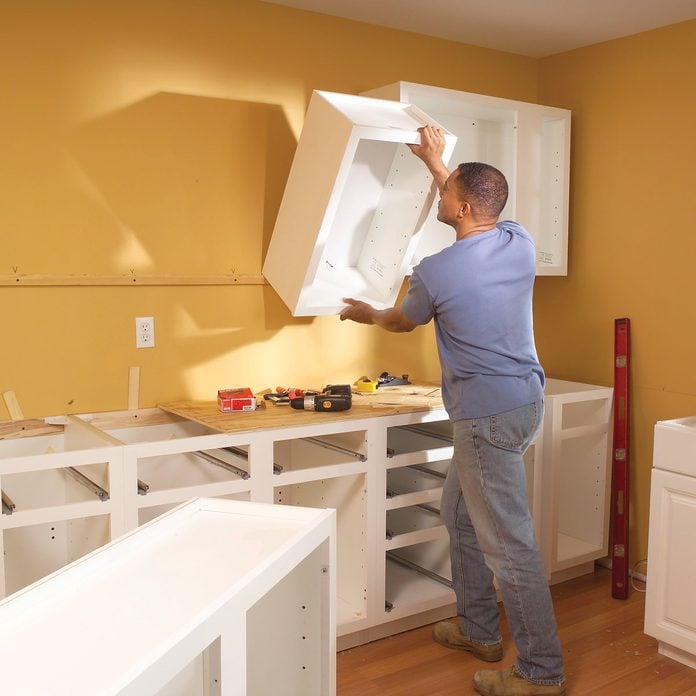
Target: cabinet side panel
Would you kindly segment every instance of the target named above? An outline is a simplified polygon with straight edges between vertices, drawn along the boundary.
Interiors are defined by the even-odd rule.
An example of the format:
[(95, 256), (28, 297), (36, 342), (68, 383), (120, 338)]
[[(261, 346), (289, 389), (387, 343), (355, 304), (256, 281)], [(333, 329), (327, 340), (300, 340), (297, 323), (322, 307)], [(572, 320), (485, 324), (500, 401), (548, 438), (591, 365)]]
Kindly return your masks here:
[(292, 311), (295, 307), (313, 258), (317, 252), (315, 248), (326, 210), (344, 159), (352, 128), (350, 124), (337, 112), (315, 95), (312, 99), (290, 172), (263, 268), (264, 275)]
[(300, 563), (247, 612), (247, 695), (252, 696), (266, 696), (270, 694), (282, 694), (286, 696), (323, 696), (326, 692), (325, 676), (322, 664), (324, 649), (321, 641), (324, 634), (322, 623), (325, 619), (324, 582), (322, 567), (328, 549), (324, 546), (318, 548)]
[(541, 183), (541, 198), (539, 222), (539, 231), (537, 241), (537, 257), (540, 268), (549, 270), (550, 274), (565, 275), (567, 271), (568, 192), (569, 188), (569, 141), (570, 117), (565, 118), (544, 119), (542, 124)]

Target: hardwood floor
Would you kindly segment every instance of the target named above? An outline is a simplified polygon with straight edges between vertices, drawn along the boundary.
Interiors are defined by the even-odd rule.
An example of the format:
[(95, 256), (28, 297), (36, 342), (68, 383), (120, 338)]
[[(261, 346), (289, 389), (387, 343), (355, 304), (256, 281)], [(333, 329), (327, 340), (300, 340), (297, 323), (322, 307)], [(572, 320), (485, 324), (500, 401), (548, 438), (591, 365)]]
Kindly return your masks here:
[[(627, 600), (611, 599), (610, 571), (598, 567), (594, 573), (551, 587), (565, 657), (567, 693), (571, 696), (586, 694), (657, 696), (696, 695), (696, 671), (658, 654), (656, 641), (643, 633), (644, 594), (633, 590)], [(516, 652), (503, 620), (505, 657), (501, 663), (490, 665), (479, 661), (469, 654), (444, 648), (430, 640), (431, 626), (423, 627), (339, 653), (337, 657), (337, 696), (458, 696), (475, 693), (471, 684), (472, 675), (479, 669), (504, 667), (514, 663)]]

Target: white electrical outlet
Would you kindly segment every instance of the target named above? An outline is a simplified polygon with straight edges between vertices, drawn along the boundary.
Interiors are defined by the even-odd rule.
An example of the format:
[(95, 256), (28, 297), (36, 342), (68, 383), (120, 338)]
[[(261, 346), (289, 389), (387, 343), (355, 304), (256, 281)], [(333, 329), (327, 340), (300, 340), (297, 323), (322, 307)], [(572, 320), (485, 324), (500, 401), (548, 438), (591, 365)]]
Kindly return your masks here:
[(135, 321), (136, 327), (136, 348), (153, 348), (155, 345), (154, 317), (136, 317)]

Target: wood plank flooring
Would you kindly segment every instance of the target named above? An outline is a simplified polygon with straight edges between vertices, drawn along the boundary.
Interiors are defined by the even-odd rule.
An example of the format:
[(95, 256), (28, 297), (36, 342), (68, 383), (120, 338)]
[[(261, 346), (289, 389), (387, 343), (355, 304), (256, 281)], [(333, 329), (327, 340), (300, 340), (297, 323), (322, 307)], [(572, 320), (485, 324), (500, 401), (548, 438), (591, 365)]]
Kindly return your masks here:
[[(627, 600), (611, 599), (611, 571), (598, 567), (594, 573), (553, 586), (552, 593), (565, 659), (568, 695), (597, 694), (611, 696), (696, 696), (696, 671), (658, 654), (656, 640), (643, 633), (644, 594), (633, 590)], [(467, 653), (447, 649), (433, 642), (430, 636), (432, 626), (423, 627), (339, 653), (337, 657), (337, 696), (460, 696), (475, 693), (471, 684), (472, 675), (479, 669), (506, 667), (515, 662), (516, 652), (504, 620), (503, 631), (505, 655), (503, 661), (494, 665), (484, 664)]]

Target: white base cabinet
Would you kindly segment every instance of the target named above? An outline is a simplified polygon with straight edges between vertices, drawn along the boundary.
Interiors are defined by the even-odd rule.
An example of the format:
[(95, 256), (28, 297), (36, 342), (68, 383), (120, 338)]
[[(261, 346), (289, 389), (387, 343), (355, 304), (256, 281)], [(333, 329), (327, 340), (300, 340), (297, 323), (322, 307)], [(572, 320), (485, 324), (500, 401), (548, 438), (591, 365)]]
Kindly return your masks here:
[[(274, 405), (246, 414), (220, 414), (214, 402), (183, 402), (152, 410), (71, 417), (64, 430), (50, 437), (66, 438), (72, 429), (91, 433), (93, 448), (75, 453), (59, 452), (40, 435), (0, 439), (0, 487), (17, 499), (15, 510), (5, 509), (0, 517), (0, 540), (5, 546), (1, 561), (8, 594), (192, 497), (209, 497), (313, 508), (333, 508), (337, 511), (336, 624), (338, 644), (342, 649), (455, 614), (455, 599), (451, 586), (448, 535), (438, 513), (442, 487), (452, 453), (451, 426), (440, 402), (414, 404), (403, 396), (396, 402), (380, 394), (355, 398), (352, 411), (332, 414), (285, 410)], [(530, 510), (550, 583), (593, 570), (593, 560), (606, 555), (608, 530), (607, 506), (609, 425), (612, 389), (549, 379), (544, 424), (525, 456)], [(109, 478), (103, 478), (109, 500), (92, 499), (84, 509), (66, 502), (46, 505), (40, 495), (33, 501), (31, 484), (20, 490), (13, 487), (16, 473), (58, 476), (69, 462), (97, 462), (109, 467)], [(45, 538), (53, 526), (70, 518), (75, 541), (72, 550)], [(0, 425), (0, 433), (12, 431), (12, 424)], [(375, 406), (380, 399), (393, 405)]]
[(332, 696), (335, 692), (335, 626), (333, 613), (335, 544), (335, 512), (211, 499), (197, 499), (134, 531), (0, 603), (0, 649), (3, 691), (18, 696), (151, 696), (215, 696), (283, 694), (289, 696)]
[(593, 569), (594, 561), (607, 556), (610, 518), (611, 455), (613, 388), (552, 379), (548, 379), (546, 387), (544, 430), (544, 469), (542, 477), (544, 489), (540, 544), (546, 567), (552, 582), (561, 581)]
[(2, 513), (0, 520), (0, 597), (10, 594), (94, 550), (131, 528), (125, 521), (123, 505), (123, 451), (102, 432), (75, 417), (67, 417), (64, 425), (25, 429), (21, 421), (0, 440), (0, 488), (2, 492)]
[(694, 552), (694, 538), (696, 534), (696, 417), (657, 422), (655, 429), (654, 455), (651, 485), (648, 567), (649, 574), (646, 593), (645, 632), (657, 639), (660, 653), (696, 669), (696, 604), (693, 599), (696, 582), (696, 556)]

